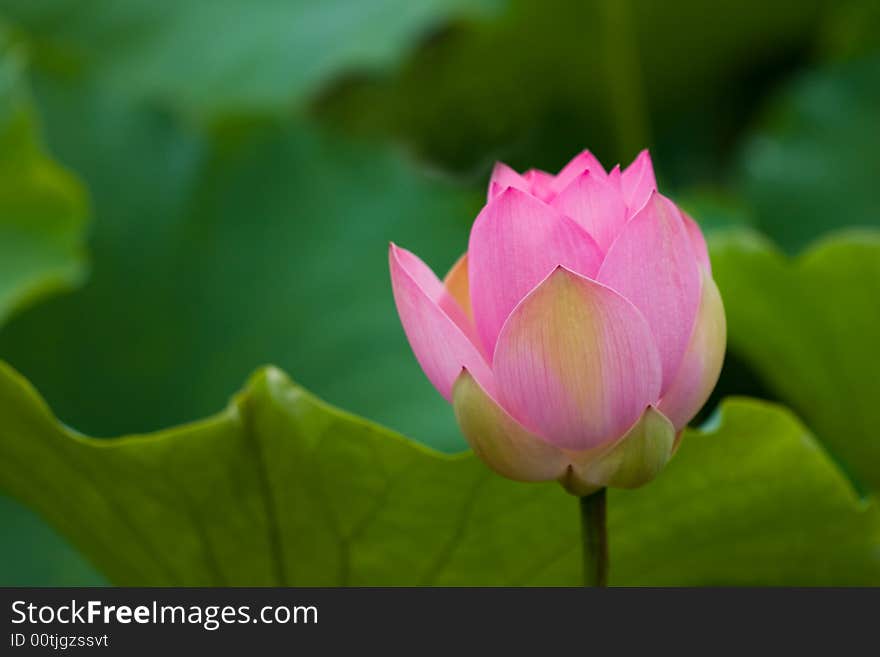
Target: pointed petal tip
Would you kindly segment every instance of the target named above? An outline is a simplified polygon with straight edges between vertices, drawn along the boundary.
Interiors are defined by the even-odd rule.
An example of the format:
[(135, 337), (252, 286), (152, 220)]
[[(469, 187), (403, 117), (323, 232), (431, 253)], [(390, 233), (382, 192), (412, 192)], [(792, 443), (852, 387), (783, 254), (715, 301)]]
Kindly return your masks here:
[(576, 176), (572, 182), (577, 181), (581, 181), (595, 177), (595, 174), (591, 173), (591, 169), (586, 169), (580, 173)]
[(570, 183), (556, 195), (551, 205), (580, 225), (595, 241), (604, 254), (609, 248), (622, 229), (627, 219), (627, 208), (621, 192), (616, 182), (603, 174), (594, 175), (590, 170), (585, 170), (572, 179)]
[(389, 266), (393, 279), (396, 267), (397, 268), (403, 269), (403, 265), (401, 261), (400, 254), (401, 249), (393, 242), (389, 240), (388, 255)]
[(456, 390), (462, 386), (467, 385), (473, 381), (473, 377), (467, 366), (462, 366), (459, 371), (458, 375), (453, 380), (451, 391), (451, 397), (449, 401), (454, 403), (456, 392)]
[(645, 148), (640, 150), (627, 166), (623, 167), (619, 164), (617, 166), (622, 169), (622, 173), (627, 176), (631, 176), (636, 170), (649, 164), (653, 168), (649, 149)]
[(493, 352), (500, 329), (515, 306), (559, 264), (564, 264), (576, 271), (592, 277), (599, 270), (603, 253), (590, 235), (577, 223), (540, 199), (513, 187), (486, 204), (474, 222), (468, 243), (469, 265), (469, 286), (475, 323), (487, 354)]
[(495, 207), (502, 203), (509, 203), (516, 193), (526, 196), (530, 195), (509, 184), (503, 184), (493, 180), (490, 184), (487, 202), (478, 215), (477, 220), (489, 207)]
[(641, 487), (655, 478), (672, 457), (676, 436), (675, 428), (669, 419), (653, 405), (647, 405), (645, 410), (623, 437), (608, 449), (599, 453), (589, 452), (579, 458), (575, 456), (569, 484), (563, 483), (570, 491), (570, 484), (576, 484), (579, 488), (600, 487), (609, 487), (629, 489)]
[(621, 174), (621, 181), (622, 191), (630, 213), (633, 213), (645, 205), (651, 191), (657, 190), (656, 179), (651, 159), (647, 149), (644, 149)]
[(523, 200), (536, 201), (541, 202), (538, 198), (523, 190), (513, 186), (507, 185), (502, 190), (495, 198), (496, 201), (502, 198), (508, 202), (518, 199)]
[(557, 264), (544, 279), (539, 282), (523, 299), (520, 303), (536, 293), (539, 289), (556, 280), (572, 281), (583, 282), (605, 288), (606, 286), (589, 277), (583, 275), (562, 264)]
[(592, 484), (586, 481), (578, 474), (573, 465), (569, 465), (558, 481), (567, 492), (576, 497), (586, 497), (598, 491), (603, 487)]
[(492, 374), (480, 349), (476, 346), (468, 329), (468, 323), (462, 312), (454, 303), (446, 305), (443, 285), (422, 261), (409, 252), (391, 245), (389, 258), (393, 296), (404, 331), (416, 358), (428, 378), (446, 399), (450, 401), (452, 385), (464, 365), (470, 366), (483, 384), (493, 389)]
[(389, 245), (388, 250), (389, 254), (389, 258), (393, 258), (399, 264), (403, 267), (405, 266), (402, 260), (405, 255), (410, 255), (414, 257), (418, 257), (411, 252), (392, 241), (389, 241)]
[(529, 190), (529, 183), (525, 178), (512, 168), (502, 162), (497, 161), (494, 166), (490, 176), (489, 185), (487, 192), (487, 200), (490, 201), (506, 187), (520, 187), (526, 190)]
[(497, 182), (492, 181), (489, 186), (489, 190), (488, 195), (487, 202), (491, 202), (495, 198), (508, 188), (508, 186), (503, 186)]
[(561, 264), (557, 264), (554, 268), (550, 275), (552, 276), (558, 273), (563, 273), (571, 275), (580, 276), (566, 266)]
[(632, 161), (634, 162), (646, 159), (650, 161), (651, 159), (650, 152), (648, 148), (643, 148)]
[[(641, 415), (646, 404), (653, 403), (659, 397), (661, 378), (660, 359), (648, 324), (633, 304), (609, 287), (561, 266), (557, 266), (513, 310), (501, 330), (494, 353), (493, 366), (501, 402), (519, 419), (557, 447), (576, 450), (598, 447), (616, 439)], [(642, 373), (633, 379), (633, 371)]]
[(559, 171), (552, 182), (551, 186), (554, 194), (557, 194), (570, 185), (572, 181), (585, 171), (593, 171), (596, 176), (603, 177), (607, 175), (605, 170), (601, 163), (588, 149), (584, 149), (576, 155), (563, 167)]
[(525, 202), (525, 199), (532, 199), (537, 201), (538, 199), (512, 185), (499, 183), (493, 180), (490, 184), (487, 202), (477, 216), (475, 223), (485, 214), (494, 212), (511, 204), (521, 202)]
[(492, 173), (494, 174), (500, 171), (511, 171), (515, 172), (515, 170), (511, 167), (505, 163), (499, 160), (496, 160), (493, 165)]

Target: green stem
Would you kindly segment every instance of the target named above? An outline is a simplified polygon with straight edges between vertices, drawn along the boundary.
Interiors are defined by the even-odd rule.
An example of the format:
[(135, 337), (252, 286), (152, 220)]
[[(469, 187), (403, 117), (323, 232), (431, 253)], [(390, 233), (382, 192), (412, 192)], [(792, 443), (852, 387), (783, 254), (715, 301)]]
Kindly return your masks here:
[(606, 587), (608, 571), (608, 553), (606, 519), (606, 489), (603, 488), (593, 494), (585, 496), (579, 498), (582, 533), (583, 563), (584, 586), (591, 587)]

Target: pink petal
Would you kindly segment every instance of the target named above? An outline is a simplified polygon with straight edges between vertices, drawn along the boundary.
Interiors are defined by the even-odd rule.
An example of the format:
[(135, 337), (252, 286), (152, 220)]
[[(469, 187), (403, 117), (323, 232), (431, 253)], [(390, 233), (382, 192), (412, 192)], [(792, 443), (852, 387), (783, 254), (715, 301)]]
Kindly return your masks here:
[(711, 274), (711, 265), (706, 242), (702, 232), (698, 224), (686, 213), (682, 211), (681, 214), (686, 228), (691, 241), (694, 252), (699, 264)]
[(607, 176), (605, 170), (597, 158), (588, 150), (584, 150), (576, 156), (559, 171), (553, 183), (553, 192), (558, 193), (567, 187), (578, 177), (585, 171), (591, 171), (596, 177), (603, 178)]
[(496, 162), (490, 178), (487, 201), (491, 201), (508, 187), (512, 187), (528, 193), (530, 192), (531, 186), (529, 182), (517, 172), (505, 164), (500, 162)]
[(432, 301), (438, 305), (459, 327), (475, 344), (479, 344), (475, 338), (476, 336), (472, 322), (455, 297), (447, 291), (445, 284), (440, 281), (429, 267), (416, 255), (406, 250), (392, 245), (398, 261), (406, 270), (416, 283)]
[(467, 325), (466, 317), (452, 297), (446, 294), (442, 284), (431, 271), (417, 256), (392, 244), (389, 250), (389, 262), (393, 292), (398, 311), (403, 327), (417, 360), (430, 381), (447, 400), (451, 400), (452, 387), (462, 368), (466, 366), (488, 391), (494, 390), (493, 377), (486, 361), (475, 344), (466, 334), (462, 327)]
[(499, 337), (493, 364), (500, 403), (519, 421), (549, 442), (561, 448), (581, 450), (608, 444), (621, 437), (659, 396), (661, 376), (660, 360), (647, 322), (631, 303), (611, 289), (559, 266), (518, 305), (506, 323)]
[(652, 192), (657, 191), (657, 185), (651, 160), (648, 150), (643, 150), (630, 165), (621, 173), (621, 182), (623, 195), (631, 216), (641, 209), (648, 200)]
[(608, 249), (625, 224), (627, 219), (626, 206), (619, 192), (612, 187), (605, 179), (585, 170), (577, 177), (553, 200), (552, 205), (565, 215), (575, 220), (592, 236), (603, 251)]
[(491, 354), (501, 327), (517, 303), (559, 264), (586, 276), (594, 276), (601, 262), (602, 252), (591, 237), (575, 222), (534, 197), (509, 187), (483, 209), (473, 225), (469, 243), (469, 286), (476, 326), (486, 353)]
[(473, 316), (469, 290), (467, 258), (467, 252), (460, 257), (449, 271), (443, 281), (447, 294), (453, 298), (464, 312), (467, 317), (470, 324), (473, 324)]
[(608, 182), (618, 193), (622, 195), (622, 175), (619, 163), (609, 172), (607, 178)]
[(503, 186), (497, 182), (493, 181), (489, 183), (489, 188), (487, 198), (490, 201), (497, 196), (507, 188), (507, 186)]
[(676, 205), (654, 191), (648, 202), (626, 225), (607, 253), (597, 278), (630, 300), (644, 315), (653, 332), (663, 367), (663, 391), (668, 388), (680, 364), (690, 337), (700, 299), (700, 273), (688, 233)]
[(724, 357), (726, 342), (726, 320), (722, 301), (716, 285), (706, 269), (701, 271), (702, 291), (700, 307), (687, 350), (677, 373), (660, 401), (659, 408), (671, 420), (677, 431), (681, 430), (697, 413), (709, 397), (719, 377)]
[(529, 190), (531, 194), (548, 203), (555, 195), (553, 188), (554, 177), (550, 174), (544, 171), (536, 169), (531, 169), (522, 175), (530, 185)]
[(456, 382), (453, 389), (453, 406), (460, 428), (477, 456), (500, 475), (519, 481), (542, 481), (555, 480), (563, 474), (568, 466), (568, 458), (564, 452), (535, 435), (510, 416), (475, 380), (465, 369)]

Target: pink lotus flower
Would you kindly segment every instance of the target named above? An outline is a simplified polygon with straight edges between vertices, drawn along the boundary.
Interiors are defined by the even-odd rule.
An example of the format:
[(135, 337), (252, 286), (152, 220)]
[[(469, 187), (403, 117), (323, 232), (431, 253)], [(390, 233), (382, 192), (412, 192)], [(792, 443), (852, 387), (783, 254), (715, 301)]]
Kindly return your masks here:
[(722, 303), (712, 276), (705, 242), (697, 224), (657, 190), (651, 160), (646, 150), (622, 173), (617, 166), (608, 174), (592, 154), (584, 150), (555, 175), (534, 169), (521, 175), (499, 162), (492, 173), (487, 203), (473, 224), (467, 251), (441, 282), (416, 255), (392, 244), (389, 256), (393, 292), (402, 324), (417, 359), (428, 378), (453, 407), (461, 429), (477, 455), (500, 474), (521, 481), (560, 480), (570, 492), (581, 496), (604, 486), (637, 487), (652, 479), (671, 457), (681, 430), (704, 404), (717, 380), (725, 351), (726, 327)]

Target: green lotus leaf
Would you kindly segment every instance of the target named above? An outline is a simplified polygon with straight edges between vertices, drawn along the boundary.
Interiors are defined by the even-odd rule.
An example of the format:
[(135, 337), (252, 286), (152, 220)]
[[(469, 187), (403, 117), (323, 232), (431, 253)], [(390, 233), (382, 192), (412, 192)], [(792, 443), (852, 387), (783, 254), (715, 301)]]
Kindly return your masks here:
[(88, 208), (85, 191), (77, 179), (49, 156), (43, 144), (29, 91), (23, 79), (24, 59), (19, 49), (8, 38), (6, 33), (0, 30), (0, 326), (16, 311), (44, 296), (74, 286), (82, 280), (85, 268), (83, 237)]
[[(0, 486), (43, 515), (115, 583), (153, 585), (572, 585), (580, 581), (578, 501), (555, 484), (520, 484), (496, 476), (469, 452), (453, 457), (430, 450), (381, 427), (324, 404), (272, 367), (259, 371), (221, 414), (159, 433), (104, 440), (88, 438), (59, 424), (33, 388), (8, 366), (0, 365)], [(762, 402), (739, 399), (724, 404), (716, 427), (689, 431), (677, 455), (655, 482), (635, 491), (613, 492), (609, 502), (613, 584), (627, 585), (880, 584), (880, 516), (875, 505), (859, 500), (849, 483), (801, 424), (787, 411)]]
[(798, 257), (790, 260), (767, 240), (753, 232), (740, 230), (715, 234), (710, 241), (714, 276), (725, 302), (730, 349), (745, 360), (775, 394), (791, 406), (813, 430), (862, 491), (880, 491), (880, 441), (876, 430), (880, 423), (880, 381), (877, 376), (877, 347), (880, 337), (880, 231), (852, 231), (827, 238)]

